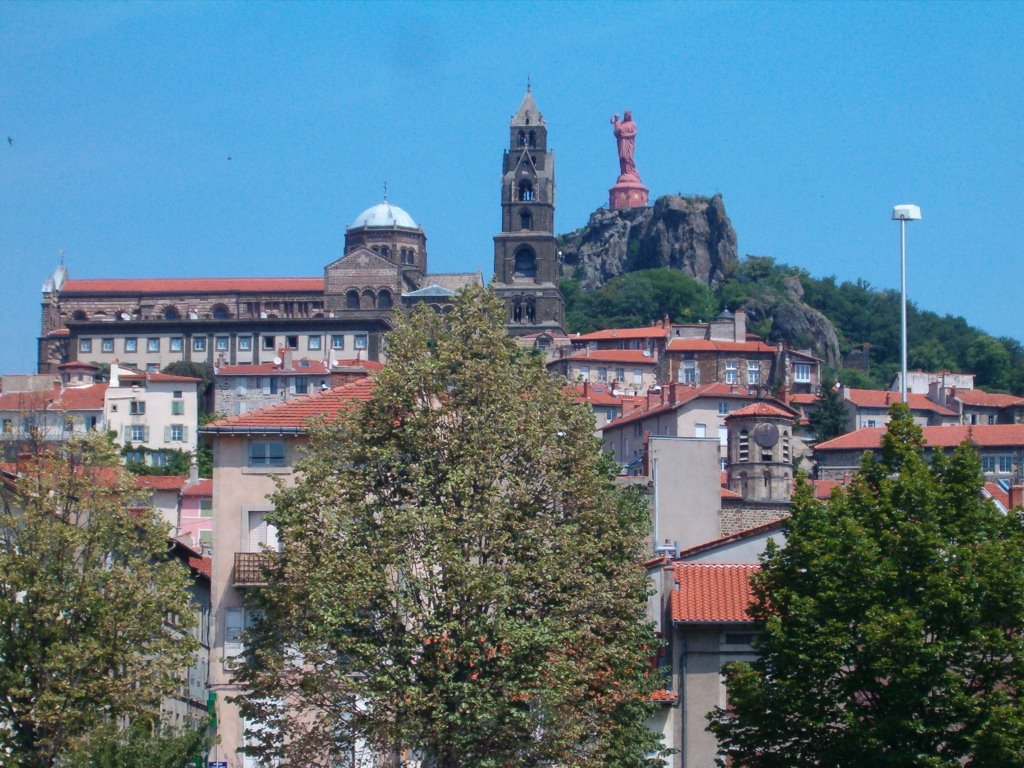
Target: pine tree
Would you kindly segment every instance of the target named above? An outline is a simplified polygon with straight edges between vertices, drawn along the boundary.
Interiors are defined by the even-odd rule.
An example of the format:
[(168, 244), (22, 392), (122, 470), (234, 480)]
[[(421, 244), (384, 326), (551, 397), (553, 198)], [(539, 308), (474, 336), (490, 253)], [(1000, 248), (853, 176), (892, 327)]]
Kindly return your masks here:
[(349, 755), (366, 750), (443, 768), (478, 766), (643, 766), (660, 741), (644, 724), (653, 682), (648, 660), (655, 648), (652, 627), (644, 621), (648, 583), (640, 561), (648, 517), (641, 499), (612, 485), (613, 467), (598, 449), (590, 413), (565, 395), (537, 358), (507, 336), (501, 303), (489, 291), (464, 292), (450, 315), (418, 310), (389, 336), (389, 361), (368, 404), (314, 431), (298, 485), (276, 495), (274, 520), (284, 547), (267, 588), (258, 595), (265, 616), (252, 631), (239, 675), (250, 691), (241, 704), (245, 715), (264, 724), (262, 754), (288, 757), (294, 765), (318, 755)]
[(763, 626), (756, 663), (732, 665), (727, 672), (730, 708), (710, 714), (711, 727), (733, 765), (755, 768), (867, 766), (992, 767), (1024, 764), (1024, 551), (1024, 527), (1019, 513), (1004, 514), (980, 496), (981, 475), (977, 454), (966, 443), (949, 456), (937, 453), (929, 466), (923, 455), (922, 434), (905, 406), (897, 404), (890, 411), (892, 417), (879, 460), (867, 456), (849, 490), (838, 490), (826, 504), (815, 500), (807, 484), (799, 484), (784, 548), (769, 548), (756, 582), (753, 615)]
[[(179, 674), (189, 663), (196, 644), (187, 631), (192, 623), (186, 569), (167, 558), (168, 528), (153, 510), (133, 510), (134, 480), (118, 466), (118, 452), (108, 435), (40, 447), (5, 481), (0, 527), (0, 763), (27, 768), (54, 766), (82, 747), (96, 729), (140, 718), (152, 722), (162, 696), (179, 686)], [(165, 617), (170, 614), (180, 617), (179, 633), (165, 631)]]

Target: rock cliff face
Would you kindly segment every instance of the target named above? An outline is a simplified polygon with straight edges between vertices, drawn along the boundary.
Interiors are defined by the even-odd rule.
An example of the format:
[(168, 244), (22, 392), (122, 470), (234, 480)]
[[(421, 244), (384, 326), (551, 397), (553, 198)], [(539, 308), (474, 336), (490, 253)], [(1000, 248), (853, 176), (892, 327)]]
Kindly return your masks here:
[(659, 267), (678, 269), (697, 280), (710, 286), (718, 286), (738, 261), (736, 235), (726, 213), (722, 197), (717, 195), (711, 198), (670, 196), (659, 197), (653, 207), (621, 210), (599, 209), (592, 214), (586, 227), (559, 237), (561, 276), (578, 278), (584, 290), (594, 290), (615, 276), (629, 272)]
[(824, 314), (803, 302), (803, 289), (797, 277), (791, 276), (784, 279), (785, 292), (780, 295), (773, 291), (766, 292), (761, 299), (746, 302), (743, 306), (752, 325), (771, 318), (771, 339), (783, 339), (794, 348), (808, 350), (823, 359), (829, 367), (838, 368), (841, 362), (838, 337), (834, 326)]

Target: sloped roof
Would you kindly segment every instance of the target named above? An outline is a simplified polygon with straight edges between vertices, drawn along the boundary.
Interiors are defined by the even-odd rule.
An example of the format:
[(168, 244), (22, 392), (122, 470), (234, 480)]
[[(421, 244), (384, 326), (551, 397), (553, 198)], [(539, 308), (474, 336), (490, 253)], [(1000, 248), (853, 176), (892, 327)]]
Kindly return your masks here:
[(187, 497), (212, 497), (213, 491), (213, 484), (212, 479), (206, 478), (199, 478), (198, 482), (193, 484), (185, 484), (182, 490), (182, 496)]
[(759, 568), (757, 564), (737, 563), (701, 563), (677, 562), (674, 566), (676, 574), (676, 587), (671, 594), (671, 610), (673, 623), (725, 623), (752, 622), (746, 611), (753, 600), (750, 578)]
[(436, 284), (432, 284), (420, 289), (402, 294), (403, 298), (449, 298), (455, 296), (455, 291), (451, 289), (440, 286)]
[(368, 377), (320, 392), (291, 399), (279, 404), (214, 421), (200, 428), (200, 432), (210, 434), (229, 433), (303, 433), (310, 419), (322, 416), (330, 418), (349, 408), (353, 402), (370, 400), (376, 382)]
[(122, 381), (143, 381), (147, 383), (200, 383), (202, 380), (198, 378), (152, 372), (139, 372), (121, 368), (118, 374), (119, 383)]
[(759, 416), (783, 418), (791, 420), (797, 415), (787, 408), (778, 407), (765, 402), (756, 402), (731, 412), (725, 417), (727, 420), (733, 417)]
[(483, 274), (477, 270), (476, 272), (454, 273), (434, 273), (426, 275), (423, 280), (423, 285), (434, 285), (457, 292), (460, 289), (471, 285), (481, 287), (484, 285)]
[(811, 393), (796, 393), (789, 395), (787, 402), (800, 405), (805, 405), (817, 403), (820, 399), (819, 395)]
[(751, 401), (761, 399), (756, 395), (752, 395), (746, 390), (736, 386), (719, 382), (715, 382), (710, 384), (698, 386), (688, 385), (664, 385), (662, 391), (668, 390), (670, 396), (672, 386), (676, 386), (676, 403), (659, 401), (650, 408), (640, 408), (632, 411), (604, 425), (602, 429), (616, 428), (650, 416), (678, 409), (691, 402), (703, 397), (742, 399)]
[(669, 330), (659, 325), (653, 325), (637, 328), (620, 328), (606, 329), (584, 334), (575, 334), (571, 337), (574, 342), (601, 341), (611, 341), (645, 339), (664, 339), (668, 335)]
[[(967, 440), (979, 447), (1024, 447), (1024, 424), (1010, 424), (1008, 425), (959, 425), (927, 426), (922, 428), (926, 444), (933, 447), (952, 448)], [(880, 448), (882, 436), (886, 433), (886, 427), (866, 427), (815, 445), (815, 451), (842, 450), (866, 450)]]
[(741, 342), (703, 339), (673, 338), (669, 340), (667, 348), (669, 352), (709, 352), (758, 353), (773, 354), (778, 350), (774, 346), (758, 341), (747, 341)]
[[(893, 403), (900, 401), (900, 393), (890, 390), (877, 390), (849, 388), (845, 390), (846, 399), (857, 407), (886, 409)], [(956, 416), (955, 412), (929, 399), (923, 394), (908, 393), (908, 404), (912, 410), (918, 410), (931, 411), (941, 415), (950, 416)]]
[(171, 278), (107, 279), (68, 279), (59, 290), (62, 295), (74, 293), (116, 293), (139, 294), (204, 293), (310, 292), (321, 292), (325, 289), (323, 277), (278, 278), (270, 277), (254, 278)]
[(717, 549), (776, 530), (780, 530), (789, 516), (786, 515), (777, 519), (712, 540), (695, 545), (679, 552), (676, 560), (685, 560), (696, 555)]
[(59, 385), (50, 390), (27, 392), (11, 392), (0, 394), (0, 411), (102, 411), (108, 385), (104, 382), (81, 387), (69, 387), (62, 391)]
[(629, 400), (643, 402), (646, 398), (642, 396), (622, 395), (614, 395), (610, 385), (600, 384), (583, 386), (580, 382), (563, 386), (563, 391), (573, 393), (578, 401), (586, 401), (593, 405), (608, 406), (620, 406), (624, 400)]
[(992, 499), (1000, 504), (1004, 511), (1009, 510), (1010, 507), (1009, 494), (1000, 487), (997, 483), (989, 481), (984, 484), (983, 489), (983, 495), (986, 494)]
[(150, 476), (140, 476), (136, 477), (135, 482), (137, 488), (158, 491), (180, 491), (185, 482), (188, 480), (188, 476), (171, 475), (165, 476), (154, 475)]
[(986, 406), (999, 408), (1015, 406), (1024, 406), (1024, 397), (1007, 394), (991, 393), (980, 390), (974, 389), (970, 390), (957, 390), (954, 398), (966, 405)]

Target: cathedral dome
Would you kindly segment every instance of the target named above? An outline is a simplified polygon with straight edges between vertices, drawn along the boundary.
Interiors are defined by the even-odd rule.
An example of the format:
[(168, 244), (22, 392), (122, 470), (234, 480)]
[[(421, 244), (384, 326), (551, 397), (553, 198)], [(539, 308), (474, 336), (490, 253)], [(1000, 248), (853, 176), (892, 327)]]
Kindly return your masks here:
[(399, 207), (390, 204), (385, 201), (369, 208), (362, 212), (348, 228), (375, 227), (399, 227), (419, 229), (418, 225), (407, 212)]

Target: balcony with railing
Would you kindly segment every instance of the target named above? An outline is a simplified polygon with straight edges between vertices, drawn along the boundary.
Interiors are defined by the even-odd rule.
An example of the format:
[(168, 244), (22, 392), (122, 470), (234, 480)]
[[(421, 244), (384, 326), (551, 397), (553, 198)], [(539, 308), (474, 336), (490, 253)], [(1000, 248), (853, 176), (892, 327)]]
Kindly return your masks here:
[(234, 563), (233, 586), (238, 587), (249, 587), (266, 585), (267, 581), (265, 569), (271, 565), (273, 553), (264, 551), (265, 552), (239, 552), (234, 554)]

